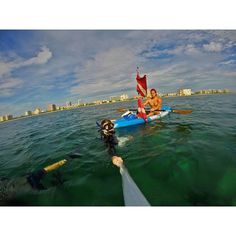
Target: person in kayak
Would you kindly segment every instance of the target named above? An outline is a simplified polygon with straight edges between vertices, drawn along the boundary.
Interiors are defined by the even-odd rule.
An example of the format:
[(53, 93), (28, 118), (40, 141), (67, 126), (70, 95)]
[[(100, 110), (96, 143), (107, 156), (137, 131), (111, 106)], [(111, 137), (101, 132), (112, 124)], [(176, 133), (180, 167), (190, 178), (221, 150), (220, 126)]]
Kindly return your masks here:
[(151, 98), (148, 99), (144, 104), (144, 106), (149, 105), (151, 108), (150, 112), (147, 116), (149, 117), (160, 113), (161, 112), (157, 110), (161, 110), (162, 104), (162, 98), (157, 95), (157, 92), (153, 87), (150, 92), (151, 92)]

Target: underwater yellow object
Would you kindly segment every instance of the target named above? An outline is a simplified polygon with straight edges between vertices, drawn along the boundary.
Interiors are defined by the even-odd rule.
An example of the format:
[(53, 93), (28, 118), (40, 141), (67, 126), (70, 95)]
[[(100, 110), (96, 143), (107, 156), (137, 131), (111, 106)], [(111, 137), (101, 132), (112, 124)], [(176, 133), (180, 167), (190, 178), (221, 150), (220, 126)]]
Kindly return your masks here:
[(49, 172), (55, 170), (64, 165), (67, 161), (68, 160), (64, 159), (62, 160), (57, 162), (44, 168), (43, 168), (45, 172)]

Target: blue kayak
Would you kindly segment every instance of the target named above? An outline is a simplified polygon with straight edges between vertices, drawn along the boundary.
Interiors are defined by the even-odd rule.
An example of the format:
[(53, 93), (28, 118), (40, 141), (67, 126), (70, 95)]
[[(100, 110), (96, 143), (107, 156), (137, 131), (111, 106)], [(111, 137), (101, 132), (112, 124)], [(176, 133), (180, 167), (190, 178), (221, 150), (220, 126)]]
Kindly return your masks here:
[[(145, 124), (145, 120), (136, 116), (135, 114), (129, 113), (121, 118), (114, 121), (113, 120), (114, 126), (115, 129), (119, 128), (131, 126), (143, 124)], [(168, 106), (162, 106), (162, 110), (159, 114), (148, 117), (148, 122), (152, 122), (153, 121), (161, 118), (166, 116), (167, 115), (171, 112), (171, 108)]]

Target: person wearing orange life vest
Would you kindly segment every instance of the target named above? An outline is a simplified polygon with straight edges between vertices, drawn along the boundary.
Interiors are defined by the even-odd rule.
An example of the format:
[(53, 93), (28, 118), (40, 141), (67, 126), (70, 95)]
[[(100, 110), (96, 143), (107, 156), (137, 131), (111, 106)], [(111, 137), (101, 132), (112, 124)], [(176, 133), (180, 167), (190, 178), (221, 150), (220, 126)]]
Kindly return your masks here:
[(161, 112), (157, 110), (161, 110), (162, 106), (162, 98), (157, 95), (157, 92), (153, 87), (150, 92), (151, 92), (151, 98), (147, 99), (147, 100), (144, 104), (144, 106), (149, 105), (151, 108), (150, 113), (146, 116), (149, 117), (155, 115), (160, 113)]

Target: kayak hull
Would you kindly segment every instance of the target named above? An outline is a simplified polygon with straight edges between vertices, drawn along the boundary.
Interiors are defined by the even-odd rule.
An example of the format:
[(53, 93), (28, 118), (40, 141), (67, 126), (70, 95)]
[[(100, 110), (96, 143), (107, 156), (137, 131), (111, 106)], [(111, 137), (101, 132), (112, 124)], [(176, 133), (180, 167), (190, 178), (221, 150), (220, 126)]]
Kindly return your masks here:
[[(114, 123), (114, 127), (115, 129), (125, 127), (138, 125), (145, 124), (145, 120), (142, 118), (128, 119), (126, 119), (122, 117), (123, 118), (118, 119), (113, 122)], [(171, 112), (171, 108), (167, 106), (164, 106), (162, 109), (165, 111), (161, 111), (160, 114), (154, 115), (147, 118), (148, 122), (148, 123), (158, 119), (160, 119), (164, 117), (170, 113)]]

